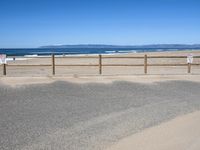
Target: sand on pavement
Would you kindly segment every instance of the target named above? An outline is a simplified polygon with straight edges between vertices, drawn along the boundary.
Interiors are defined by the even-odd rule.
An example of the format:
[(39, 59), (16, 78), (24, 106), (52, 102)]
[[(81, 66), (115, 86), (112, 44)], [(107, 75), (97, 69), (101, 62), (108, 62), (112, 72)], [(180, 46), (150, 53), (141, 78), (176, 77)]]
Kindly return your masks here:
[(142, 83), (149, 84), (158, 82), (175, 81), (185, 81), (200, 82), (200, 76), (198, 75), (146, 75), (137, 76), (127, 75), (123, 75), (115, 76), (117, 75), (103, 76), (77, 76), (79, 75), (75, 76), (57, 77), (4, 77), (0, 78), (0, 84), (12, 86), (13, 87), (23, 85), (37, 84), (48, 83), (52, 83), (58, 81), (64, 81), (68, 82), (81, 84), (88, 83), (99, 83), (110, 84), (116, 81), (124, 81), (138, 83)]
[(168, 122), (160, 124), (160, 125), (147, 129), (139, 133), (133, 135), (124, 139), (110, 147), (108, 150), (161, 150), (199, 150), (200, 148), (200, 111), (199, 111), (180, 117), (178, 117)]

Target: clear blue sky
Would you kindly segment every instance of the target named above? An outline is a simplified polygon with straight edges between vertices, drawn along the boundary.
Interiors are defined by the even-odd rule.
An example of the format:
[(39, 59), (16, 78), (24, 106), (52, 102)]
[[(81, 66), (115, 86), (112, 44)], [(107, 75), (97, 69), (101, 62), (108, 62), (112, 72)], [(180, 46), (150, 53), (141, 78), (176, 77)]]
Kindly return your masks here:
[(106, 44), (129, 45), (177, 43), (182, 44), (191, 44), (200, 43), (200, 0), (0, 0), (0, 48), (38, 47), (43, 45), (66, 44)]

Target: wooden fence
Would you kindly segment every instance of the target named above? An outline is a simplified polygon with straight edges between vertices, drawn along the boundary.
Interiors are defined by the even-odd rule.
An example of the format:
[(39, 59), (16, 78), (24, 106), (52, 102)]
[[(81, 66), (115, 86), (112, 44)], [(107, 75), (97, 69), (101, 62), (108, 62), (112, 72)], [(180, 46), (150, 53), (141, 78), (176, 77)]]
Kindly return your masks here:
[[(56, 67), (67, 67), (72, 66), (70, 67), (80, 66), (78, 67), (91, 66), (98, 67), (98, 74), (100, 74), (100, 76), (103, 72), (103, 67), (115, 67), (119, 66), (124, 67), (122, 66), (137, 67), (144, 67), (144, 74), (147, 74), (148, 72), (148, 66), (186, 66), (187, 68), (187, 73), (191, 73), (191, 67), (194, 66), (199, 66), (200, 64), (200, 63), (175, 63), (165, 64), (167, 63), (161, 64), (162, 63), (158, 64), (159, 63), (154, 64), (150, 64), (148, 63), (148, 59), (150, 59), (155, 58), (153, 59), (162, 58), (174, 59), (183, 58), (187, 59), (187, 56), (146, 56), (148, 55), (140, 56), (115, 56), (105, 55), (87, 56), (64, 56), (62, 57), (58, 56), (58, 57), (53, 54), (51, 56), (37, 57), (27, 57), (30, 58), (47, 58), (51, 59), (51, 64), (42, 64), (36, 65), (38, 64), (33, 65), (29, 64), (2, 64), (3, 66), (3, 75), (5, 75), (6, 77), (7, 71), (7, 66), (12, 67), (42, 67), (40, 66), (47, 67), (52, 67), (52, 75), (55, 75), (56, 73)], [(98, 64), (56, 64), (55, 61), (57, 58), (62, 59), (74, 58), (81, 59), (87, 59), (94, 58), (98, 59)], [(102, 60), (104, 59), (143, 59), (144, 61), (144, 63), (140, 64), (104, 64)], [(192, 58), (200, 58), (200, 56), (195, 56)]]

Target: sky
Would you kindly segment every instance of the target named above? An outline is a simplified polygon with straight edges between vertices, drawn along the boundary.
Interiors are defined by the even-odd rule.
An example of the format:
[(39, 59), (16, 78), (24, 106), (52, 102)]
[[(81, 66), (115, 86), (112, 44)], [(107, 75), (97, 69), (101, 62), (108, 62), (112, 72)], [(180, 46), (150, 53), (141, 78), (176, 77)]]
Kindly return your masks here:
[(125, 45), (164, 44), (200, 44), (200, 0), (0, 0), (0, 48), (35, 48), (40, 46), (49, 45), (74, 44), (102, 44)]

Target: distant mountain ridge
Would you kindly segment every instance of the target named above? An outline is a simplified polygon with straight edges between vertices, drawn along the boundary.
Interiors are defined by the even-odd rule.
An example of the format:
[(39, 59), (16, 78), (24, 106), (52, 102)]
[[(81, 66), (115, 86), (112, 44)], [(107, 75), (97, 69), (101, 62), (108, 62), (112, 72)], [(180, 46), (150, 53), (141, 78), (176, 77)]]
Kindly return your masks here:
[(54, 45), (42, 46), (38, 48), (163, 48), (180, 49), (184, 48), (183, 49), (189, 48), (190, 49), (195, 49), (200, 48), (200, 44), (160, 44), (144, 45), (112, 45), (96, 44), (81, 44), (77, 45)]

